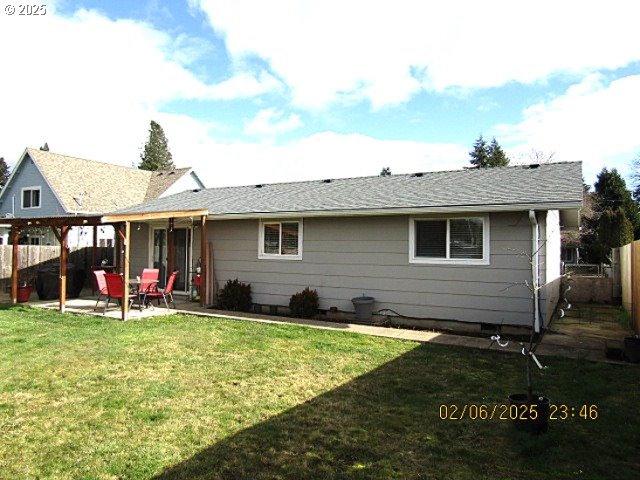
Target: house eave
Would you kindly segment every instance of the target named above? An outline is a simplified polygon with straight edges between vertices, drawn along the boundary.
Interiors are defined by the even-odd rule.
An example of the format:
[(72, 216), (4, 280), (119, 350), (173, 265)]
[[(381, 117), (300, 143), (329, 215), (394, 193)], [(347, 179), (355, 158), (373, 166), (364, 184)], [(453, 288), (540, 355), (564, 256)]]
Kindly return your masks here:
[(557, 203), (540, 203), (470, 205), (430, 206), (406, 208), (354, 209), (328, 210), (311, 210), (267, 212), (227, 213), (210, 213), (207, 218), (212, 221), (221, 220), (250, 219), (319, 217), (379, 216), (398, 215), (443, 214), (456, 213), (499, 212), (527, 211), (532, 209), (539, 210), (549, 210), (572, 211), (578, 212), (581, 207), (581, 202), (559, 202)]

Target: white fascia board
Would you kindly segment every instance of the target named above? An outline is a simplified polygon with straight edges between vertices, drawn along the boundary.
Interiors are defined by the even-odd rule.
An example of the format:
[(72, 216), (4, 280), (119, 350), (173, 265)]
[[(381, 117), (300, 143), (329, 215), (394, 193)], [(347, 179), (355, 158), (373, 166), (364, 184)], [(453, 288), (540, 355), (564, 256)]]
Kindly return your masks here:
[(448, 206), (440, 207), (389, 208), (383, 209), (339, 210), (306, 211), (286, 212), (254, 212), (238, 214), (220, 214), (210, 213), (206, 219), (210, 220), (253, 219), (267, 219), (313, 217), (337, 217), (370, 216), (405, 215), (462, 213), (475, 212), (496, 212), (527, 211), (531, 209), (540, 210), (575, 210), (581, 208), (581, 202), (567, 202), (565, 203), (523, 204), (501, 205)]

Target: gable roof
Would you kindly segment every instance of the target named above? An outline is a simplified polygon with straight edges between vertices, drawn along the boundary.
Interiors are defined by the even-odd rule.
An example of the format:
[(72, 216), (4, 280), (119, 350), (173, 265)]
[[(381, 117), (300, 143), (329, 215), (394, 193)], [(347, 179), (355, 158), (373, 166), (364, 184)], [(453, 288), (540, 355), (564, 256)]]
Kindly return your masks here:
[(181, 178), (191, 170), (190, 168), (181, 168), (183, 169), (166, 170), (152, 171), (149, 181), (149, 185), (145, 197), (145, 201), (154, 199), (159, 197)]
[(463, 211), (514, 210), (526, 208), (553, 209), (576, 209), (581, 207), (583, 189), (581, 162), (564, 162), (535, 165), (525, 165), (484, 169), (469, 169), (400, 175), (352, 178), (218, 188), (184, 192), (124, 209), (117, 213), (135, 213), (207, 209), (212, 216), (236, 217), (273, 217), (279, 215), (377, 214), (422, 211)]
[(158, 197), (183, 176), (189, 172), (191, 168), (184, 168), (171, 171), (149, 171), (63, 155), (37, 149), (28, 148), (14, 168), (14, 173), (18, 171), (19, 165), (28, 155), (32, 160), (64, 208), (69, 213), (79, 212), (88, 213), (103, 213), (138, 204)]

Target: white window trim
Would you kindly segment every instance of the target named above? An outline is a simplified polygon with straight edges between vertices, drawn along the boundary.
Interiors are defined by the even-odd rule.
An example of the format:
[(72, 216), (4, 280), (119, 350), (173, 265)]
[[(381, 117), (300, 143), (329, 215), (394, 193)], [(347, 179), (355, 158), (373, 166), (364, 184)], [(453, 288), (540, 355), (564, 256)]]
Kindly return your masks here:
[[(418, 264), (447, 265), (490, 265), (490, 226), (489, 215), (464, 215), (462, 216), (432, 217), (409, 217), (409, 263)], [(417, 221), (440, 220), (447, 220), (446, 245), (446, 255), (449, 256), (450, 242), (450, 225), (449, 220), (454, 219), (469, 219), (472, 218), (477, 218), (482, 220), (483, 224), (483, 259), (436, 258), (415, 257), (415, 233), (415, 224)]]
[[(37, 209), (41, 208), (42, 204), (42, 191), (41, 186), (30, 186), (26, 187), (21, 188), (21, 194), (20, 198), (21, 204), (21, 208), (27, 210), (33, 209)], [(39, 205), (36, 207), (30, 206), (32, 207), (25, 207), (24, 204), (24, 194), (25, 190), (31, 190), (29, 191), (37, 190), (40, 192), (39, 197)]]
[[(259, 220), (259, 232), (258, 258), (261, 259), (290, 260), (297, 261), (302, 260), (303, 254), (302, 250), (303, 242), (303, 221), (301, 217), (296, 219), (276, 220)], [(280, 224), (280, 236), (279, 245), (282, 246), (282, 223), (293, 223), (298, 222), (298, 254), (294, 255), (272, 254), (264, 252), (264, 224)]]

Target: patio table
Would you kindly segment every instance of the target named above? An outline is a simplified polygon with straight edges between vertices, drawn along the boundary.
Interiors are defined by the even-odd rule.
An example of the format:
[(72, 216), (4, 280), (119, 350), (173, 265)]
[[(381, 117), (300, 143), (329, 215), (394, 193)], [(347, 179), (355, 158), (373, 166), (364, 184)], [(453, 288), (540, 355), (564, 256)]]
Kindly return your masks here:
[[(131, 292), (137, 294), (138, 304), (141, 311), (142, 309), (142, 298), (141, 298), (144, 293), (139, 290), (142, 280), (139, 276), (135, 278), (130, 278), (129, 281)], [(157, 280), (145, 280), (144, 283), (151, 285), (157, 284), (160, 282)]]

